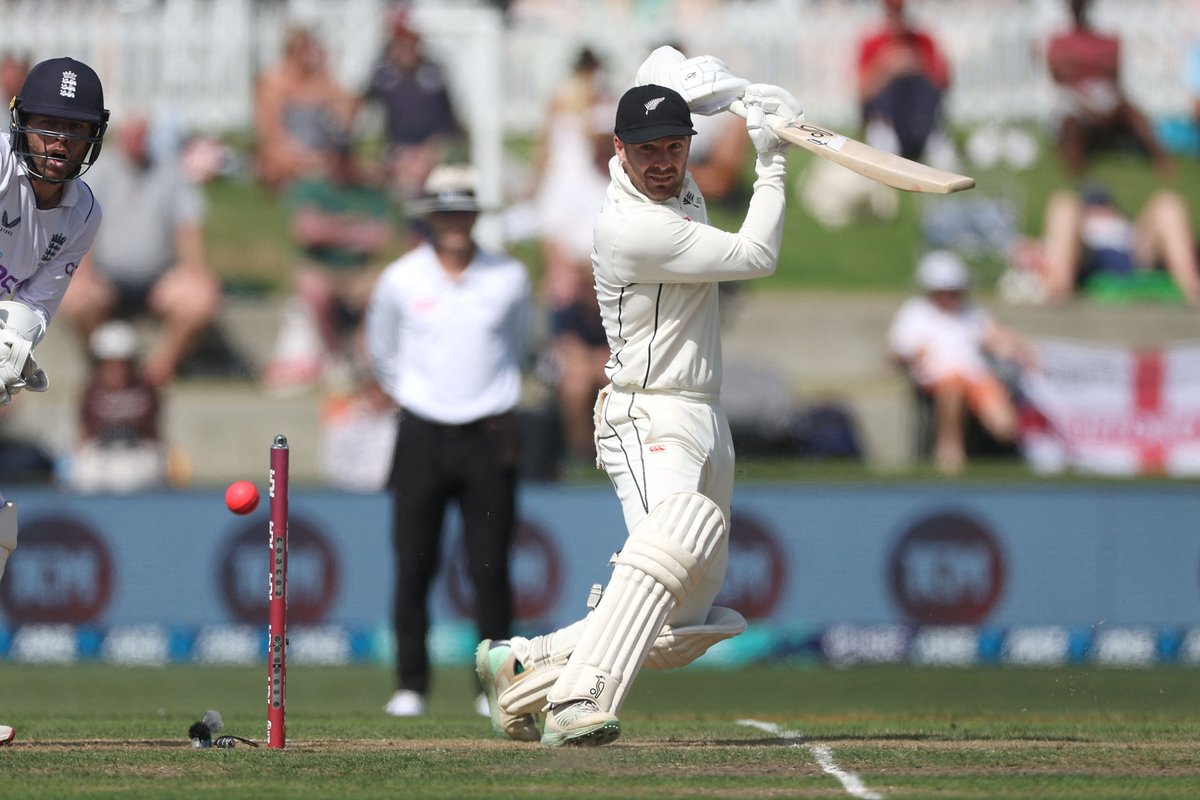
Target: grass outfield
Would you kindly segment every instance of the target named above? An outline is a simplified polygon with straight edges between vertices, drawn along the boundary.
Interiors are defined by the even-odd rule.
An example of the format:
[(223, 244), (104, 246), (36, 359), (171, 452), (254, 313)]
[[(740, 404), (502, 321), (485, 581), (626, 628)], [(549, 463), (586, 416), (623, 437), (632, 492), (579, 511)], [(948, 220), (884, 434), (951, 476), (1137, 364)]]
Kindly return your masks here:
[(596, 750), (552, 750), (495, 739), (486, 720), (472, 716), (467, 668), (439, 671), (428, 719), (392, 720), (379, 711), (391, 688), (389, 671), (380, 667), (293, 667), (289, 672), (288, 749), (192, 750), (185, 731), (209, 707), (223, 712), (227, 732), (260, 740), (264, 735), (265, 669), (171, 668), (135, 669), (89, 664), (71, 667), (5, 665), (0, 675), (0, 718), (19, 729), (15, 746), (0, 750), (0, 783), (3, 796), (160, 798), (203, 794), (215, 798), (441, 797), (450, 798), (691, 798), (875, 797), (998, 798), (1194, 798), (1200, 795), (1200, 698), (1195, 671), (1176, 669), (968, 669), (755, 667), (733, 672), (700, 669), (644, 674), (623, 716), (626, 731), (614, 745)]
[[(920, 218), (925, 203), (945, 201), (903, 192), (899, 216), (891, 223), (857, 222), (842, 230), (826, 230), (804, 212), (793, 192), (789, 197), (783, 249), (777, 274), (767, 281), (749, 281), (750, 290), (799, 289), (847, 291), (912, 290), (913, 259), (920, 246)], [(243, 175), (214, 182), (206, 188), (210, 206), (206, 238), (210, 260), (231, 293), (283, 292), (287, 287), (294, 260), (281, 199), (260, 190)], [(1040, 235), (1045, 201), (1054, 190), (1070, 184), (1047, 141), (1043, 141), (1041, 158), (1035, 167), (1022, 173), (965, 170), (978, 180), (977, 189), (957, 197), (986, 196), (1007, 198), (1016, 208), (1019, 228), (1028, 235)], [(1122, 207), (1133, 213), (1160, 184), (1143, 160), (1116, 154), (1099, 160), (1091, 176), (1107, 184)], [(1189, 203), (1193, 230), (1200, 230), (1200, 160), (1181, 156), (1177, 160), (1178, 175), (1170, 186), (1182, 193)], [(745, 200), (730, 209), (714, 205), (709, 210), (715, 226), (735, 231), (745, 214)], [(523, 242), (512, 249), (539, 277), (542, 258), (534, 242)], [(981, 289), (988, 289), (1004, 266), (995, 260), (976, 264)], [(789, 164), (789, 187), (813, 159), (812, 154), (793, 150)], [(749, 160), (742, 181), (747, 196), (755, 175)], [(510, 148), (517, 159), (528, 152), (528, 143), (512, 142)]]

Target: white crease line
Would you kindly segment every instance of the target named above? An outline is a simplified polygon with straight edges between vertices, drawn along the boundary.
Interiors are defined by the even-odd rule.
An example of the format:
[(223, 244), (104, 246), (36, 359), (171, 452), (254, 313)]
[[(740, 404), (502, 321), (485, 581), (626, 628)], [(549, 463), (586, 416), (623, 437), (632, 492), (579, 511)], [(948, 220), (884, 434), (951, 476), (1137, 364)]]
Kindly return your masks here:
[(848, 794), (860, 800), (884, 800), (884, 795), (869, 789), (857, 775), (843, 770), (834, 762), (832, 751), (828, 746), (806, 742), (803, 735), (785, 729), (775, 724), (751, 719), (738, 720), (738, 724), (758, 729), (776, 736), (787, 742), (793, 747), (803, 747), (811, 753), (822, 770), (839, 781)]

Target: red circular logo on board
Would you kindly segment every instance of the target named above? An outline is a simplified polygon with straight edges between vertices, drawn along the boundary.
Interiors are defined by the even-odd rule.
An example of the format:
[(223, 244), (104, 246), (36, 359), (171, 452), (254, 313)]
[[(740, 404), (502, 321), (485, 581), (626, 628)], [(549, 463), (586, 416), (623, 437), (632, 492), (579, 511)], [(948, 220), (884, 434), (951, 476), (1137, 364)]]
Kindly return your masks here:
[(0, 588), (0, 604), (12, 625), (32, 623), (61, 623), (78, 624), (94, 622), (101, 617), (109, 604), (114, 572), (111, 555), (103, 539), (84, 523), (68, 517), (50, 516), (25, 522), (21, 527), (19, 546), (9, 559)]
[[(289, 625), (315, 625), (324, 620), (335, 598), (340, 579), (337, 555), (320, 529), (308, 521), (294, 517), (289, 520), (287, 551), (287, 612)], [(267, 519), (259, 519), (241, 525), (222, 547), (218, 570), (219, 592), (231, 615), (240, 622), (249, 625), (263, 625), (268, 618), (269, 598), (269, 575), (272, 563)]]
[(786, 558), (776, 536), (762, 523), (753, 517), (733, 512), (729, 542), (729, 564), (722, 588), (715, 603), (736, 610), (748, 619), (761, 619), (769, 617), (776, 609), (787, 581)]
[(945, 512), (923, 518), (906, 530), (897, 541), (890, 558), (890, 586), (894, 600), (912, 622), (923, 624), (974, 624), (982, 622), (992, 610), (1002, 594), (1005, 583), (1005, 566), (1003, 554), (996, 538), (986, 526), (963, 513)]
[[(561, 590), (561, 559), (552, 537), (540, 525), (520, 519), (510, 561), (510, 579), (514, 608), (514, 618), (533, 622), (548, 615), (557, 603)], [(474, 618), (474, 592), (470, 581), (465, 544), (460, 534), (451, 552), (447, 572), (447, 586), (451, 603), (459, 617)]]

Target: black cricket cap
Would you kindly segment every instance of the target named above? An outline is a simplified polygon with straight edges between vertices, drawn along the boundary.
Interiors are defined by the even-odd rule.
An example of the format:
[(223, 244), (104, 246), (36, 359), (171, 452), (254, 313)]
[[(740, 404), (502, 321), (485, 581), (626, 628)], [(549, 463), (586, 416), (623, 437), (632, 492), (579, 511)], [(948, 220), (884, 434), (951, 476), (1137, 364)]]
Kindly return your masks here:
[(107, 121), (108, 113), (105, 109), (101, 82), (95, 71), (87, 65), (68, 57), (62, 57), (42, 61), (30, 69), (18, 96), (18, 110), (26, 114), (40, 114), (54, 117), (96, 123)]
[(697, 133), (692, 127), (690, 110), (682, 97), (672, 89), (654, 84), (648, 84), (630, 89), (620, 99), (617, 109), (614, 134), (627, 144), (638, 144), (669, 136), (691, 136)]

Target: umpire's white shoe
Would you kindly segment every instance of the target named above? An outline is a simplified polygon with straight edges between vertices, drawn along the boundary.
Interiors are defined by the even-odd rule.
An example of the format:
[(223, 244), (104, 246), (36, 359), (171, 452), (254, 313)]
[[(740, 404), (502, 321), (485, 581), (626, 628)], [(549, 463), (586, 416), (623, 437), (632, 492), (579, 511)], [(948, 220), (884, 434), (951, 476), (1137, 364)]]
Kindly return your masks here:
[(0, 725), (0, 746), (4, 746), (11, 745), (15, 737), (15, 731), (12, 727), (5, 725)]
[(423, 716), (427, 710), (426, 700), (420, 693), (410, 690), (398, 690), (391, 697), (383, 709), (388, 715), (398, 717), (412, 717)]
[(499, 736), (520, 741), (535, 742), (541, 740), (541, 734), (533, 717), (528, 714), (517, 715), (505, 712), (499, 706), (498, 698), (522, 672), (522, 666), (515, 656), (507, 640), (496, 640), (484, 639), (476, 648), (476, 671), (483, 689), (487, 707), (493, 729)]
[(555, 747), (568, 745), (577, 746), (597, 746), (606, 744), (618, 738), (620, 734), (620, 725), (617, 717), (610, 712), (602, 711), (592, 700), (576, 700), (553, 707), (547, 714), (541, 745)]

